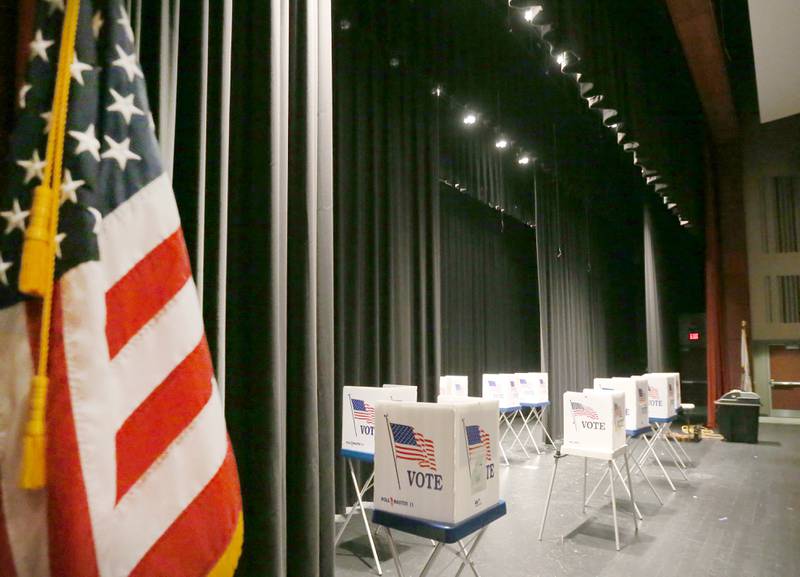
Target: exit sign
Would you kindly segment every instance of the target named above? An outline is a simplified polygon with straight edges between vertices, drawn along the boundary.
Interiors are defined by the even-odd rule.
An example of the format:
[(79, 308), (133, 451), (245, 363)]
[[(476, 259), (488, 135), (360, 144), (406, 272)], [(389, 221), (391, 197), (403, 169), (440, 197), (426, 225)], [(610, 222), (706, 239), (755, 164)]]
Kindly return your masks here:
[(688, 333), (688, 340), (691, 341), (700, 341), (701, 336), (699, 331), (692, 331)]

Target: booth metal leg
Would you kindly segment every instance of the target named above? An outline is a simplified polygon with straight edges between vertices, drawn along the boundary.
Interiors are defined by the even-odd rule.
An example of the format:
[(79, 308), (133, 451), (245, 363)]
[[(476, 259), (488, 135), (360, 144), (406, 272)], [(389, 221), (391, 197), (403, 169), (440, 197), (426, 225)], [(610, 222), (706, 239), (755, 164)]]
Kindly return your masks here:
[(662, 424), (658, 429), (657, 437), (660, 437), (666, 446), (669, 454), (675, 466), (679, 471), (685, 480), (688, 481), (688, 478), (684, 470), (685, 466), (680, 457), (670, 443), (667, 436), (668, 432), (666, 426)]
[(444, 545), (443, 543), (439, 542), (433, 550), (429, 556), (427, 561), (421, 572), (419, 577), (425, 577), (430, 571), (433, 565), (441, 550), (443, 549)]
[[(500, 436), (498, 443), (499, 448), (506, 466), (509, 466), (510, 464), (505, 451), (503, 443), (504, 439), (508, 432), (507, 428)], [(499, 422), (499, 426), (501, 429), (504, 421), (504, 415), (501, 413), (498, 418)]]
[[(400, 560), (396, 545), (390, 528), (387, 527), (387, 534), (390, 548), (396, 569), (399, 577), (405, 577)], [(434, 552), (437, 550), (435, 548)]]
[[(625, 464), (625, 468), (627, 476), (628, 482), (627, 487), (630, 498), (634, 512), (633, 515), (634, 524), (635, 528), (635, 532), (638, 533), (638, 522), (636, 512), (638, 512), (641, 518), (641, 513), (639, 512), (635, 502), (634, 491), (630, 471), (628, 459), (627, 449), (624, 454)], [(623, 486), (625, 486), (625, 482), (623, 479)]]
[(669, 484), (673, 492), (677, 490), (672, 480), (663, 465), (655, 450), (655, 442), (658, 434), (654, 433), (651, 439), (644, 435), (642, 436), (647, 446), (644, 452), (639, 456), (638, 463), (643, 466), (649, 454), (652, 454), (655, 460)]
[(558, 462), (560, 458), (560, 456), (557, 452), (554, 456), (554, 466), (548, 490), (547, 497), (544, 509), (538, 537), (538, 541), (542, 541), (543, 533), (547, 516), (551, 499), (554, 483), (556, 475)]
[(583, 505), (582, 510), (582, 514), (586, 513), (587, 498), (586, 493), (587, 495), (587, 487), (588, 465), (588, 458), (584, 457), (583, 484), (583, 497), (582, 501)]
[[(612, 460), (613, 467), (623, 485), (623, 487), (628, 495), (631, 499), (634, 512), (634, 516), (638, 516), (640, 520), (644, 518), (640, 511), (637, 505), (633, 499), (632, 493), (629, 489), (629, 483), (630, 479), (628, 476), (628, 479), (624, 478), (616, 462)], [(628, 470), (627, 463), (627, 454), (625, 454), (626, 470)]]
[(462, 562), (455, 576), (455, 577), (459, 577), (462, 571), (466, 565), (469, 565), (472, 572), (475, 577), (480, 577), (472, 559), (472, 555), (485, 531), (486, 527), (480, 530), (470, 545), (465, 547), (461, 540), (458, 541), (459, 548), (461, 553), (458, 557), (462, 558)]
[(546, 436), (550, 442), (551, 445), (556, 446), (548, 431), (542, 419), (544, 415), (544, 408), (536, 409), (534, 414), (540, 427), (541, 427)]
[(536, 423), (533, 423), (533, 429), (530, 428), (529, 423), (533, 418), (536, 414), (537, 408), (531, 408), (529, 414), (526, 416), (522, 413), (523, 424), (523, 428), (527, 431), (528, 437), (533, 444), (537, 454), (541, 455), (542, 453), (535, 438), (534, 432), (536, 428)]
[(516, 419), (517, 415), (520, 411), (515, 411), (512, 415), (511, 420), (508, 419), (507, 414), (503, 413), (503, 418), (506, 422), (508, 427), (514, 437), (514, 440), (509, 450), (513, 450), (514, 446), (519, 443), (526, 457), (527, 458), (531, 458), (524, 444), (517, 433), (515, 429), (513, 424)]
[(342, 526), (336, 535), (334, 545), (337, 545), (357, 509), (361, 515), (368, 539), (378, 575), (382, 575), (382, 571), (373, 536), (367, 517), (366, 512), (362, 498), (372, 486), (374, 478), (374, 471), (368, 478), (363, 487), (359, 487), (352, 460), (348, 459), (348, 464), (352, 482), (356, 492), (357, 502), (353, 505), (348, 513)]
[[(601, 486), (605, 480), (609, 470), (605, 470), (589, 494), (589, 496), (584, 499), (585, 507), (590, 502), (594, 495)], [(608, 492), (606, 488), (606, 496)]]
[[(631, 460), (633, 460), (634, 464), (637, 468), (639, 472), (644, 478), (653, 493), (656, 497), (660, 504), (663, 505), (663, 501), (652, 483), (649, 477), (645, 471), (640, 465), (636, 459), (631, 455)], [(628, 473), (628, 477), (630, 480), (630, 473)], [(626, 460), (627, 462), (627, 455)]]
[(669, 437), (680, 450), (686, 460), (686, 463), (693, 464), (693, 461), (689, 455), (685, 450), (682, 443), (671, 434), (671, 431)]
[(608, 460), (609, 481), (611, 494), (611, 498), (613, 521), (615, 536), (616, 551), (620, 551), (618, 524), (614, 483), (614, 477), (612, 469), (612, 461)]

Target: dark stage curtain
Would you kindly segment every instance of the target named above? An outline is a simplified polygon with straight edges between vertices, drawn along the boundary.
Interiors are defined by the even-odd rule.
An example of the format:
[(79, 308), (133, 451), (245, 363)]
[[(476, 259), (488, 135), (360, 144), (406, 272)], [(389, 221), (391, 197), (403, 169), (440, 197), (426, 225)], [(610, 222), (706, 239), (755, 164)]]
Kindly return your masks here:
[[(332, 105), (331, 27), (329, 2), (313, 0), (245, 0), (234, 2), (228, 234), (226, 416), (241, 479), (245, 521), (244, 548), (237, 576), (334, 576), (333, 258)], [(196, 260), (197, 218), (200, 2), (181, 5), (181, 40), (174, 184), (191, 257)], [(209, 343), (216, 349), (219, 232), (220, 76), (222, 3), (212, 2), (206, 211), (204, 312)], [(157, 105), (159, 3), (144, 3), (142, 58), (152, 104)]]
[(538, 285), (536, 259), (536, 241), (533, 229), (513, 218), (492, 209), (468, 195), (443, 184), (441, 218), (442, 266), (442, 374), (468, 375), (471, 395), (481, 396), (482, 373), (538, 371), (540, 366)]
[[(391, 66), (371, 40), (371, 25), (355, 23), (350, 27), (337, 27), (334, 76), (336, 111), (335, 155), (336, 159), (335, 222), (336, 351), (335, 356), (336, 449), (340, 446), (341, 389), (346, 385), (417, 384), (420, 400), (434, 401), (440, 367), (439, 224), (437, 100), (402, 66)], [(337, 459), (337, 505), (351, 504), (345, 496), (348, 488), (343, 459)]]

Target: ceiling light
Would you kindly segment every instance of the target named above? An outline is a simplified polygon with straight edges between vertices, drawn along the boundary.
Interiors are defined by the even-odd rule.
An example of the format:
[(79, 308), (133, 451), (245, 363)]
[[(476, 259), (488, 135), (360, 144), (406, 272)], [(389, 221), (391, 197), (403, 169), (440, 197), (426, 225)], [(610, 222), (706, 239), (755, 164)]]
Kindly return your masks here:
[(542, 6), (535, 6), (527, 9), (524, 13), (524, 18), (526, 22), (533, 22), (538, 15), (542, 10)]
[(530, 162), (530, 158), (527, 154), (523, 154), (519, 156), (517, 160), (518, 164), (523, 165), (528, 165)]
[(477, 120), (477, 116), (473, 113), (469, 112), (463, 117), (462, 121), (464, 125), (466, 125), (470, 126), (476, 124)]
[(507, 148), (509, 143), (508, 142), (506, 138), (500, 137), (495, 143), (495, 147), (502, 150)]
[(684, 227), (685, 227), (691, 224), (690, 223), (688, 220), (680, 219), (680, 225)]
[(667, 208), (670, 210), (674, 209), (677, 205), (676, 203), (672, 202), (671, 202), (667, 204)]
[(567, 64), (568, 60), (567, 53), (565, 52), (561, 52), (561, 53), (557, 55), (556, 60), (559, 65), (563, 68)]

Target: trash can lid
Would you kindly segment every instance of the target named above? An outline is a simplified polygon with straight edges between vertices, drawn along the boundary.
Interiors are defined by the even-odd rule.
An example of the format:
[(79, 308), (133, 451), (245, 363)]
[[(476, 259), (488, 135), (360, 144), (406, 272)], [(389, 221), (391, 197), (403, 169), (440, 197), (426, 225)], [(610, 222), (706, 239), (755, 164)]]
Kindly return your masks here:
[(718, 405), (735, 405), (739, 406), (746, 405), (760, 406), (761, 404), (759, 394), (752, 392), (747, 392), (736, 389), (734, 389), (725, 394), (714, 403)]

